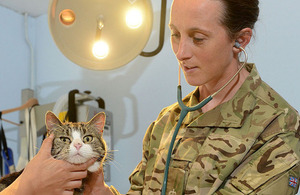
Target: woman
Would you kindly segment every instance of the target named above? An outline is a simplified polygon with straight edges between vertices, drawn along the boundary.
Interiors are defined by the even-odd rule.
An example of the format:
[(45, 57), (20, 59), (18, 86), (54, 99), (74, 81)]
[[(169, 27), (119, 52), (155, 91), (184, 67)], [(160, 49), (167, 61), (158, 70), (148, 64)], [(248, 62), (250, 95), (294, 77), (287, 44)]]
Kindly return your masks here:
[[(295, 194), (298, 188), (299, 168), (299, 134), (300, 130), (298, 113), (264, 82), (260, 78), (254, 64), (247, 64), (234, 80), (219, 93), (205, 106), (200, 110), (188, 113), (179, 131), (174, 145), (167, 183), (166, 194), (290, 194)], [(237, 41), (244, 49), (251, 40), (253, 28), (259, 14), (258, 0), (173, 0), (170, 22), (172, 48), (184, 73), (186, 81), (191, 85), (199, 87), (183, 99), (186, 105), (191, 106), (195, 105), (221, 88), (240, 69), (239, 55), (240, 49), (234, 46)], [(131, 187), (128, 194), (160, 194), (162, 190), (167, 155), (171, 138), (181, 110), (177, 103), (162, 110), (156, 121), (151, 124), (146, 133), (143, 144), (143, 159), (130, 176)]]
[[(295, 194), (298, 188), (299, 168), (299, 114), (290, 106), (260, 78), (254, 64), (247, 64), (245, 68), (219, 93), (206, 105), (201, 109), (187, 114), (177, 136), (172, 154), (165, 194)], [(241, 50), (235, 46), (236, 42), (244, 49), (251, 40), (253, 28), (259, 14), (258, 0), (173, 0), (170, 22), (172, 48), (184, 73), (186, 81), (197, 88), (183, 99), (185, 105), (192, 106), (198, 103), (221, 88), (240, 69), (239, 54)], [(172, 135), (180, 113), (180, 107), (175, 103), (161, 111), (157, 119), (149, 127), (143, 140), (143, 158), (129, 178), (131, 185), (128, 194), (161, 194), (165, 170), (166, 158)], [(114, 188), (106, 185), (103, 180), (103, 174), (101, 170), (93, 176), (87, 188), (87, 194), (119, 194)], [(60, 186), (65, 193), (66, 186)], [(30, 167), (26, 173), (30, 174)]]

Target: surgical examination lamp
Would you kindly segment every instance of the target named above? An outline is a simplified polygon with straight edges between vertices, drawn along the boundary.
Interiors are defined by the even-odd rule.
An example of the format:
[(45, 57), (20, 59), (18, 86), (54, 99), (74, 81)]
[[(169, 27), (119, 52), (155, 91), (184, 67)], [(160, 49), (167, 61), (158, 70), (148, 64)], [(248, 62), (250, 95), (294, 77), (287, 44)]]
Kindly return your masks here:
[(108, 70), (118, 68), (128, 63), (139, 55), (146, 57), (150, 57), (159, 53), (163, 46), (164, 38), (166, 11), (166, 0), (161, 1), (160, 29), (159, 36), (159, 43), (157, 49), (151, 52), (144, 52), (143, 50), (148, 41), (152, 31), (153, 15), (151, 0), (58, 0), (49, 0), (48, 21), (51, 34), (57, 46), (66, 57), (73, 62), (85, 68), (95, 70)]

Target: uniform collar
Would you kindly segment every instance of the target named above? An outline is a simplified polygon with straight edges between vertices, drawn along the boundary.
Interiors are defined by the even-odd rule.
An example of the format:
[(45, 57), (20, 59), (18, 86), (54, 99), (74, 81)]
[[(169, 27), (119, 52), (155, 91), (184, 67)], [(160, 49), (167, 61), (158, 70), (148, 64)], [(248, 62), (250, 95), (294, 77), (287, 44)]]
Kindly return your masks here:
[[(213, 109), (205, 113), (200, 110), (189, 112), (183, 122), (183, 123), (189, 127), (225, 127), (229, 127), (238, 128), (242, 126), (245, 118), (253, 108), (255, 105), (255, 96), (253, 96), (253, 92), (262, 82), (260, 77), (254, 64), (247, 64), (246, 68), (250, 73), (249, 75), (232, 99), (219, 105)], [(199, 103), (199, 91), (198, 87), (183, 99), (183, 102), (188, 106), (193, 106)], [(176, 119), (177, 121), (179, 118), (179, 114)], [(199, 121), (199, 116), (201, 118)]]

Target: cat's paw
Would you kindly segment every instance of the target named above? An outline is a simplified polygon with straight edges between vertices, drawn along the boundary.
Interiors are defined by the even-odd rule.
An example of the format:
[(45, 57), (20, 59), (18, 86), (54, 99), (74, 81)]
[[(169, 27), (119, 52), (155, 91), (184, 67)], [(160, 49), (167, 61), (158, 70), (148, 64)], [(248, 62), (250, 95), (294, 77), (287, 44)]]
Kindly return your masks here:
[(88, 171), (93, 172), (95, 172), (100, 168), (101, 164), (101, 163), (96, 161), (95, 163), (88, 168)]

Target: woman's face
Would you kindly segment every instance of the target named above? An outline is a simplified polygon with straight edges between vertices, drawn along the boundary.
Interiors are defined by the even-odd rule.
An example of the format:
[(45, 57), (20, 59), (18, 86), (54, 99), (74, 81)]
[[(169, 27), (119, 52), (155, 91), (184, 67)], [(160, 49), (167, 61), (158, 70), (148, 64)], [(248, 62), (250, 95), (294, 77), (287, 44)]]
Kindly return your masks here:
[(237, 56), (233, 51), (234, 40), (230, 39), (224, 26), (221, 25), (221, 20), (223, 12), (222, 1), (210, 0), (182, 0), (173, 0), (170, 22), (171, 38), (172, 48), (180, 64), (186, 79), (189, 84), (195, 86), (205, 85), (211, 89), (218, 88), (228, 81), (229, 79), (237, 70), (238, 63)]

